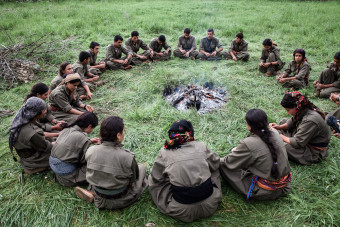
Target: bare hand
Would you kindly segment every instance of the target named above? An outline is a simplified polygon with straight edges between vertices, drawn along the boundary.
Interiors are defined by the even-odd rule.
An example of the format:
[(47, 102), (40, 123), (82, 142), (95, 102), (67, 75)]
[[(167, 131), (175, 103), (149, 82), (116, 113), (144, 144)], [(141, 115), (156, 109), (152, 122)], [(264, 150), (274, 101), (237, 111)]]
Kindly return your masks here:
[(163, 57), (165, 55), (168, 55), (169, 51), (168, 50), (164, 51)]
[(179, 51), (183, 54), (186, 54), (187, 52), (186, 51), (182, 49), (182, 50)]
[(150, 53), (150, 58), (153, 58), (154, 54), (154, 52), (152, 50)]
[(237, 59), (234, 55), (233, 60), (236, 61), (237, 61)]
[(211, 55), (212, 54), (206, 53), (205, 52), (206, 57), (210, 57)]
[(88, 99), (92, 99), (92, 93), (89, 91), (86, 96)]
[(185, 57), (189, 57), (190, 53), (188, 52), (186, 52), (185, 55)]
[(320, 82), (317, 80), (313, 82), (313, 85), (315, 85)]
[(62, 125), (67, 122), (62, 121), (58, 121), (58, 123), (56, 125), (52, 126), (52, 130), (56, 130), (59, 131), (63, 130), (63, 129)]
[(93, 112), (93, 108), (89, 105), (85, 105), (87, 106), (85, 107), (87, 111), (92, 112)]
[(216, 56), (217, 52), (215, 51), (210, 55), (212, 56)]
[(95, 138), (90, 139), (91, 143), (94, 144), (101, 144), (101, 142), (100, 138), (95, 137)]
[(92, 81), (98, 81), (99, 80), (99, 76), (94, 76), (92, 79)]
[(125, 60), (124, 59), (122, 63), (123, 65), (127, 64), (129, 59), (127, 58)]
[(316, 85), (317, 89), (323, 89), (324, 87), (324, 85), (320, 83), (317, 83)]
[(143, 60), (147, 59), (147, 57), (142, 55), (137, 55), (138, 58)]
[(278, 125), (275, 123), (270, 123), (269, 126), (269, 128), (279, 130), (281, 129), (280, 125)]
[(263, 66), (267, 68), (272, 64), (269, 63), (263, 63)]

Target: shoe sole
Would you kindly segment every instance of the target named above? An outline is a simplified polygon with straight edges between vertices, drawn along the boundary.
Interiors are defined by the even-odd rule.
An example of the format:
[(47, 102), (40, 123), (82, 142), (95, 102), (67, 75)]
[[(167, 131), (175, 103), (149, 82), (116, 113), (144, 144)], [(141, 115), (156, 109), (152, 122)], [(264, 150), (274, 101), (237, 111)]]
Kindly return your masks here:
[(75, 194), (80, 198), (83, 200), (88, 201), (86, 202), (92, 203), (94, 199), (93, 195), (89, 192), (86, 190), (82, 188), (78, 187), (77, 186), (74, 190)]

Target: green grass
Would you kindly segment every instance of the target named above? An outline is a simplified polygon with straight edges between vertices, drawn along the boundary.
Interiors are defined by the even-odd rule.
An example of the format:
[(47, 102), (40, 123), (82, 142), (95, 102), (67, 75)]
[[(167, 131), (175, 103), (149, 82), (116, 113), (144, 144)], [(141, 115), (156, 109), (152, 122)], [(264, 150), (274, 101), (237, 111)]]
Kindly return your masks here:
[[(321, 2), (315, 1), (192, 1), (146, 1), (58, 1), (18, 3), (0, 2), (0, 27), (5, 29), (16, 41), (25, 36), (26, 43), (53, 31), (53, 39), (65, 39), (77, 37), (75, 48), (51, 59), (50, 64), (57, 66), (61, 61), (76, 62), (79, 50), (86, 50), (91, 41), (97, 41), (102, 44), (99, 59), (105, 56), (105, 47), (111, 43), (115, 34), (121, 34), (126, 40), (132, 30), (138, 30), (145, 43), (162, 33), (174, 49), (185, 27), (190, 27), (197, 41), (205, 36), (207, 28), (214, 27), (216, 35), (227, 49), (236, 32), (243, 31), (249, 46), (251, 57), (248, 63), (227, 61), (213, 62), (187, 61), (179, 59), (136, 67), (129, 71), (107, 71), (102, 77), (107, 83), (95, 91), (93, 100), (89, 102), (95, 109), (100, 119), (116, 114), (124, 118), (126, 126), (125, 146), (136, 154), (137, 162), (145, 163), (149, 171), (159, 150), (166, 139), (168, 127), (177, 119), (189, 119), (193, 123), (197, 140), (205, 142), (211, 150), (217, 152), (221, 157), (227, 155), (247, 134), (244, 116), (250, 108), (264, 109), (272, 122), (289, 117), (279, 103), (285, 91), (273, 78), (266, 78), (257, 71), (263, 40), (268, 37), (277, 42), (281, 52), (281, 58), (288, 63), (295, 48), (304, 48), (312, 68), (311, 81), (317, 79), (319, 74), (332, 59), (335, 52), (339, 51), (340, 17), (339, 12), (340, 4), (336, 1)], [(147, 190), (138, 202), (127, 208), (113, 211), (99, 210), (76, 197), (72, 188), (65, 188), (53, 182), (52, 172), (23, 177), (20, 164), (12, 161), (8, 146), (8, 128), (13, 117), (0, 118), (0, 225), (5, 226), (141, 226), (151, 221), (160, 226), (176, 226), (184, 224), (160, 213), (153, 203)], [(291, 163), (293, 177), (291, 194), (284, 198), (274, 201), (247, 203), (244, 197), (235, 192), (223, 182), (223, 198), (218, 210), (212, 217), (195, 221), (185, 226), (249, 226), (253, 225), (266, 226), (340, 226), (339, 173), (340, 159), (338, 151), (340, 141), (333, 137), (330, 144), (329, 157), (321, 163), (310, 166), (302, 166)], [(188, 84), (197, 82), (202, 84), (208, 80), (227, 88), (231, 101), (220, 110), (201, 116), (194, 111), (180, 112), (168, 105), (162, 97), (163, 88), (168, 84)], [(18, 110), (34, 82), (21, 84), (10, 90), (0, 90), (0, 109)], [(328, 100), (313, 97), (312, 86), (301, 90), (321, 109), (329, 112), (337, 107)], [(39, 74), (39, 80), (48, 84), (58, 72), (56, 66), (46, 67), (46, 73)], [(0, 44), (7, 45), (6, 37), (1, 33)], [(98, 126), (90, 136), (99, 136)]]

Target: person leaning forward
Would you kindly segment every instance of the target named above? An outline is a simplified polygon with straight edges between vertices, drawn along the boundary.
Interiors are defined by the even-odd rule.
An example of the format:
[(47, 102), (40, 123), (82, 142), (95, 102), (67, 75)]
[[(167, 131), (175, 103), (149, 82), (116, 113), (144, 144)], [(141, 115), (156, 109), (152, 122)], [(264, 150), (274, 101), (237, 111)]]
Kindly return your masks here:
[[(109, 45), (106, 50), (106, 58), (105, 60), (107, 68), (111, 70), (116, 70), (121, 69), (125, 70), (130, 69), (132, 68), (131, 63), (132, 58), (133, 54), (131, 51), (126, 48), (122, 46), (123, 39), (121, 35), (116, 35), (114, 38), (114, 43)], [(126, 56), (122, 59), (122, 54), (123, 52)]]
[[(201, 60), (221, 60), (223, 47), (222, 46), (219, 40), (215, 37), (214, 36), (214, 30), (211, 28), (207, 30), (207, 36), (201, 39), (199, 47), (199, 53), (198, 58)], [(217, 47), (217, 51), (216, 49)]]
[(225, 54), (226, 59), (229, 60), (231, 59), (235, 61), (241, 60), (246, 61), (248, 61), (250, 56), (248, 50), (248, 44), (243, 38), (243, 33), (238, 33), (237, 35), (236, 33), (236, 38), (233, 40), (232, 41), (228, 50)]
[(195, 37), (190, 35), (191, 31), (190, 28), (186, 28), (184, 31), (184, 35), (179, 37), (178, 41), (177, 48), (178, 49), (174, 50), (174, 55), (175, 57), (184, 58), (188, 58), (190, 57), (193, 61), (198, 55), (198, 51), (196, 51), (196, 41)]
[[(154, 60), (152, 61), (160, 61), (169, 60), (171, 56), (171, 47), (167, 44), (166, 39), (167, 38), (163, 35), (161, 35), (157, 38), (155, 38), (150, 42), (149, 47), (154, 51), (150, 54), (150, 58)], [(166, 51), (161, 52), (162, 48), (166, 49), (164, 50)]]
[[(147, 44), (140, 39), (139, 38), (139, 34), (137, 31), (133, 31), (132, 33), (131, 31), (131, 38), (128, 39), (125, 43), (126, 48), (133, 54), (131, 62), (133, 63), (131, 64), (137, 65), (143, 63), (148, 63), (148, 59), (151, 53), (153, 52), (152, 49), (147, 46)], [(142, 53), (138, 54), (138, 51), (141, 49), (146, 50)]]
[(280, 50), (277, 46), (277, 44), (272, 42), (272, 40), (268, 38), (263, 41), (263, 47), (262, 54), (260, 59), (259, 70), (260, 72), (265, 74), (265, 76), (279, 75), (280, 74), (280, 70), (284, 67), (285, 63), (281, 61), (280, 56)]

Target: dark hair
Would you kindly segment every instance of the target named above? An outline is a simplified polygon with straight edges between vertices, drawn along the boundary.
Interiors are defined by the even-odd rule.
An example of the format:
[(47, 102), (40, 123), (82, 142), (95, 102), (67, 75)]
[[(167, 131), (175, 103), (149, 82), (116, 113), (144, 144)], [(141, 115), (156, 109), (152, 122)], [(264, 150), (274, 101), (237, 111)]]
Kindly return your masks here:
[(271, 175), (272, 175), (274, 179), (277, 179), (279, 175), (277, 164), (277, 150), (273, 143), (272, 138), (272, 133), (268, 128), (268, 119), (266, 114), (263, 110), (259, 109), (252, 109), (247, 112), (245, 119), (247, 123), (251, 128), (251, 132), (256, 135), (260, 137), (260, 138), (268, 147), (270, 151), (272, 157), (273, 163), (271, 171)]
[(118, 133), (122, 133), (124, 128), (124, 124), (123, 119), (118, 116), (111, 116), (103, 120), (102, 124), (101, 122), (100, 134), (102, 141), (107, 141), (116, 142), (117, 140), (117, 135)]
[(191, 32), (190, 28), (185, 28), (184, 31), (184, 33), (188, 34), (192, 33)]
[(338, 52), (334, 55), (334, 59), (336, 59), (340, 60), (340, 51)]
[(264, 40), (262, 44), (266, 46), (272, 46), (273, 44), (272, 40), (268, 38)]
[(64, 73), (63, 72), (66, 68), (69, 64), (70, 66), (70, 63), (68, 62), (62, 62), (60, 66), (59, 67), (59, 75), (62, 76), (63, 76)]
[(89, 57), (90, 59), (90, 53), (89, 53), (86, 51), (81, 51), (79, 55), (79, 58), (78, 58), (80, 62), (84, 62), (83, 61), (88, 59)]
[(123, 41), (123, 40), (122, 36), (118, 35), (117, 34), (114, 38), (114, 42), (117, 42), (119, 40)]
[(96, 46), (100, 46), (101, 45), (97, 42), (93, 42), (95, 41), (91, 42), (89, 47), (90, 49), (94, 49)]
[(158, 37), (159, 41), (160, 41), (164, 43), (166, 40), (166, 39), (164, 35), (161, 35)]
[(209, 32), (210, 32), (214, 33), (214, 29), (210, 28), (206, 31)]
[(87, 128), (90, 124), (94, 129), (98, 124), (98, 119), (96, 115), (94, 113), (90, 112), (87, 111), (80, 115), (78, 117), (73, 123), (68, 126), (68, 128), (76, 125), (83, 129), (83, 128)]
[(72, 80), (66, 83), (70, 83), (73, 84), (78, 82), (82, 82), (81, 81), (80, 79), (76, 79)]
[(47, 92), (48, 92), (49, 88), (46, 84), (40, 82), (36, 84), (32, 87), (30, 92), (26, 97), (24, 101), (24, 102), (28, 101), (26, 100), (32, 97), (36, 97), (38, 93), (39, 94), (41, 95), (43, 94)]
[(138, 31), (132, 31), (131, 33), (131, 37), (138, 36), (139, 36), (139, 35)]
[(304, 49), (296, 49), (293, 53), (293, 60), (295, 60), (295, 54), (298, 53), (302, 55), (302, 61), (303, 61), (307, 58), (305, 57), (306, 53)]
[(238, 33), (237, 32), (236, 37), (237, 37), (241, 39), (243, 39), (243, 37), (244, 37), (242, 32)]

